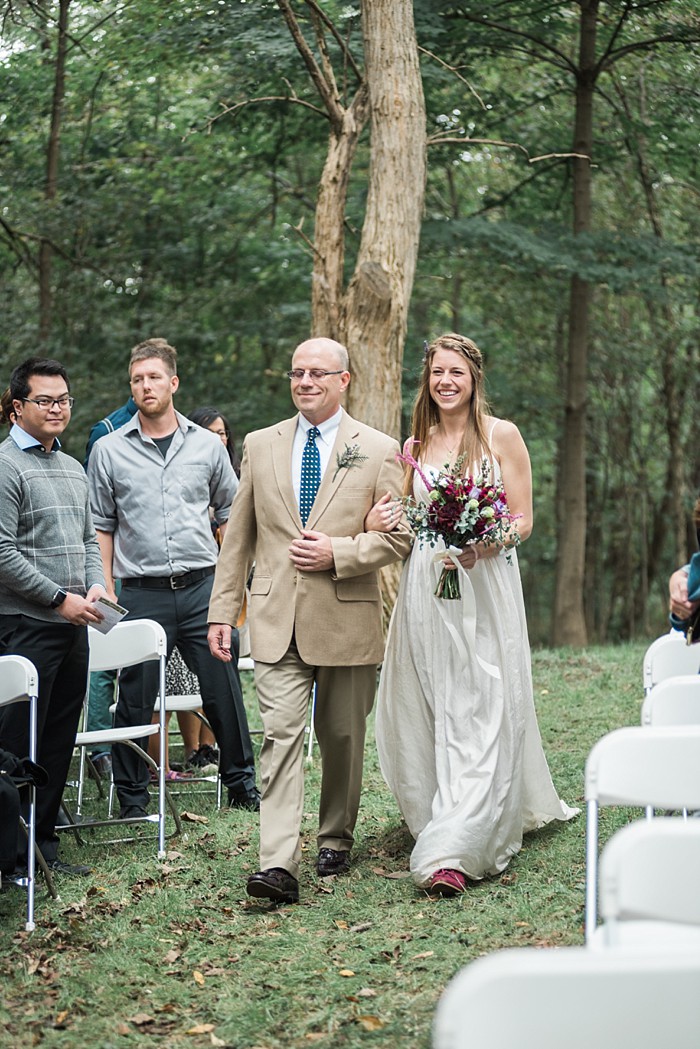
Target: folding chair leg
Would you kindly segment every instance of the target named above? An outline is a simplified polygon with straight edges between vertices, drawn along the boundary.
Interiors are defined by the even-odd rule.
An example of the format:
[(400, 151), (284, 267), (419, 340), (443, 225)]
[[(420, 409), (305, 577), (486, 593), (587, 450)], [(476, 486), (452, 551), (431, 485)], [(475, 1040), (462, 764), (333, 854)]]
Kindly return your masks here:
[(596, 800), (589, 800), (587, 804), (586, 851), (585, 921), (585, 944), (590, 944), (596, 927), (597, 917), (598, 824), (598, 808)]
[[(73, 813), (69, 805), (63, 797), (61, 807), (64, 811), (69, 822), (69, 826), (64, 829), (70, 831), (78, 845), (85, 846), (86, 842), (80, 832), (79, 822), (80, 816)], [(61, 829), (60, 825), (57, 830)]]
[[(34, 863), (28, 865), (28, 892), (30, 892), (35, 882), (36, 865), (38, 865), (44, 876), (50, 896), (54, 899), (60, 899), (55, 883), (52, 871), (48, 866), (39, 846), (35, 844), (34, 855)], [(29, 829), (24, 819), (20, 818), (20, 828), (29, 842)], [(32, 897), (31, 918), (32, 929), (29, 929), (30, 919), (28, 910), (27, 931), (33, 931), (34, 927), (33, 921), (34, 911)], [(32, 869), (30, 874), (29, 869), (30, 865)]]

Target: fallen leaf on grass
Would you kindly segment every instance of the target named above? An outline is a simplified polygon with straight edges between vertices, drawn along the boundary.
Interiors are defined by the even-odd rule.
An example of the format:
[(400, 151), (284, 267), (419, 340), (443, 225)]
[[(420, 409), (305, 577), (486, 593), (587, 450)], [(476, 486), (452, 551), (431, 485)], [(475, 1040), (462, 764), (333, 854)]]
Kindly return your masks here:
[(373, 1015), (365, 1015), (356, 1017), (356, 1022), (362, 1026), (366, 1031), (374, 1031), (382, 1029), (385, 1025), (385, 1022), (378, 1017)]
[(351, 977), (355, 976), (355, 971), (348, 969), (339, 969), (339, 975), (343, 977)]
[(194, 823), (206, 825), (209, 823), (209, 818), (203, 815), (186, 811), (181, 813), (181, 820)]
[(125, 1036), (129, 1035), (132, 1033), (130, 1028), (127, 1024), (119, 1023), (116, 1029), (118, 1035)]
[(154, 1017), (144, 1013), (139, 1013), (131, 1017), (127, 1018), (128, 1022), (137, 1026), (143, 1026), (154, 1022)]
[(163, 960), (166, 964), (171, 964), (178, 960), (182, 953), (180, 950), (173, 948), (166, 953)]
[(219, 1038), (214, 1034), (210, 1032), (210, 1042), (212, 1046), (219, 1047), (223, 1047), (227, 1045), (225, 1041)]
[(213, 1031), (216, 1025), (209, 1023), (205, 1023), (196, 1025), (185, 1032), (188, 1035), (197, 1035), (209, 1033)]
[(529, 928), (530, 926), (528, 922), (520, 921), (519, 921), (515, 923), (515, 927), (520, 928)]
[(205, 986), (205, 978), (201, 971), (197, 970), (193, 970), (193, 978), (196, 984), (201, 987)]
[(412, 956), (412, 960), (424, 959), (430, 957), (434, 955), (434, 951), (425, 951)]
[(358, 997), (374, 997), (378, 994), (376, 991), (370, 988), (363, 988), (356, 992)]
[(317, 1041), (322, 1039), (326, 1037), (326, 1032), (310, 1032), (305, 1035), (305, 1039), (309, 1041)]
[(66, 1009), (58, 1013), (54, 1022), (54, 1027), (60, 1027), (64, 1026), (66, 1020), (70, 1014), (70, 1011)]
[(337, 928), (344, 930), (348, 930), (348, 924), (346, 921), (342, 920), (336, 920), (334, 924), (335, 924)]
[(398, 879), (403, 879), (411, 877), (410, 871), (388, 871), (382, 868), (372, 868), (372, 873), (385, 878), (397, 880)]
[(359, 923), (350, 927), (349, 931), (354, 933), (363, 932), (368, 930), (372, 928), (373, 923), (369, 921), (365, 922)]

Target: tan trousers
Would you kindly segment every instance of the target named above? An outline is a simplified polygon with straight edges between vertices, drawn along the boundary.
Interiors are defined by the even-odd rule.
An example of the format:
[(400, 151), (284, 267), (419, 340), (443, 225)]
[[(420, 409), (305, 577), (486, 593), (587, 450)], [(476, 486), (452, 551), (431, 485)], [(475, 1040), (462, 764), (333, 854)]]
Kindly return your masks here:
[(351, 849), (359, 805), (362, 779), (366, 719), (372, 708), (376, 686), (376, 665), (340, 667), (315, 667), (304, 664), (293, 644), (282, 659), (276, 664), (255, 663), (255, 683), (264, 729), (260, 763), (262, 794), (260, 821), (260, 865), (262, 870), (279, 866), (298, 879), (301, 854), (300, 830), (303, 812), (304, 788), (304, 734), (312, 688), (316, 684), (315, 730), (322, 759), (322, 778), (319, 818), (318, 846), (342, 851)]

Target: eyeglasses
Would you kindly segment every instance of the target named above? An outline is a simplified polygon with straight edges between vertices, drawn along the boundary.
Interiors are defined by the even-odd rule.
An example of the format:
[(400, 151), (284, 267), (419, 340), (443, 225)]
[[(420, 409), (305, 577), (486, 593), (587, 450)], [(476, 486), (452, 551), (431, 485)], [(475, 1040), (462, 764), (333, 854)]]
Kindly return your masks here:
[(49, 411), (55, 405), (62, 409), (71, 409), (74, 403), (75, 398), (72, 396), (64, 395), (58, 398), (39, 397), (35, 399), (29, 398), (21, 398), (25, 402), (29, 402), (34, 404), (42, 411)]
[(301, 381), (307, 373), (313, 381), (320, 381), (331, 375), (342, 374), (344, 369), (332, 371), (327, 371), (319, 369), (292, 369), (286, 373), (289, 379), (295, 381)]

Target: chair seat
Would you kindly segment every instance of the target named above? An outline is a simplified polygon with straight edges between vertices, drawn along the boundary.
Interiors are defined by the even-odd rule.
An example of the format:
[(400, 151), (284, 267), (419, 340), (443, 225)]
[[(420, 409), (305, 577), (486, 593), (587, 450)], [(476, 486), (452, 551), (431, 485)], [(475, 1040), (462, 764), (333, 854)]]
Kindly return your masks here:
[(79, 732), (76, 737), (76, 747), (89, 746), (98, 743), (117, 743), (133, 739), (139, 739), (156, 734), (159, 730), (159, 724), (152, 724), (144, 726), (128, 726), (106, 730), (96, 730)]
[(659, 949), (694, 948), (700, 951), (700, 927), (671, 922), (652, 920), (627, 920), (612, 923), (610, 927), (604, 923), (597, 927), (588, 945), (588, 950), (607, 950), (611, 948), (652, 950)]
[[(165, 705), (166, 712), (182, 712), (198, 710), (202, 707), (202, 703), (201, 696), (196, 695), (188, 695), (166, 696)], [(159, 712), (160, 708), (160, 703), (157, 699), (154, 708), (155, 713)]]

